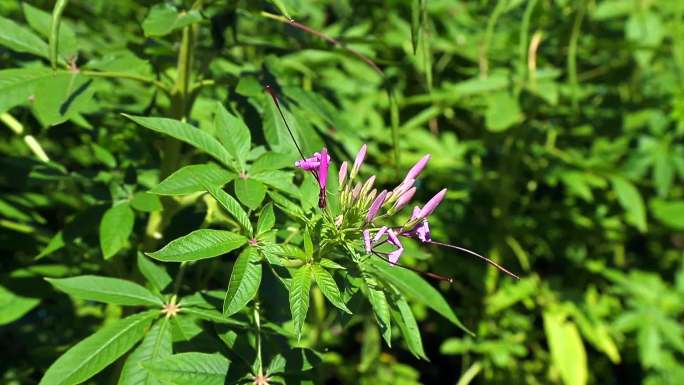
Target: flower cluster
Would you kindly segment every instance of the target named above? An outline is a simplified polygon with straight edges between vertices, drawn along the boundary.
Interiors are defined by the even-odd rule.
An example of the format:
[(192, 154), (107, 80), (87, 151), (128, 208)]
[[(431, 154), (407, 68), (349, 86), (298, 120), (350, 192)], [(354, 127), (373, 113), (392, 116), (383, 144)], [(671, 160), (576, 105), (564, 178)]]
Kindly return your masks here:
[[(397, 263), (404, 251), (401, 238), (405, 237), (414, 238), (424, 243), (446, 247), (478, 257), (503, 272), (517, 279), (520, 277), (488, 258), (465, 248), (432, 240), (430, 232), (429, 217), (445, 198), (448, 189), (442, 189), (423, 206), (415, 206), (408, 221), (401, 226), (394, 227), (376, 225), (381, 220), (397, 213), (410, 203), (416, 192), (415, 181), (431, 159), (429, 154), (422, 157), (408, 172), (402, 182), (390, 191), (386, 190), (378, 191), (375, 187), (376, 176), (372, 175), (364, 181), (355, 181), (366, 156), (368, 146), (364, 144), (359, 151), (350, 170), (346, 161), (341, 164), (339, 174), (339, 214), (331, 221), (340, 232), (350, 231), (360, 235), (366, 253), (386, 258), (393, 265)], [(319, 208), (326, 208), (327, 181), (330, 159), (327, 150), (324, 148), (312, 156), (295, 162), (296, 167), (313, 173), (320, 187)], [(381, 252), (376, 248), (387, 243), (393, 247), (391, 252)], [(438, 275), (430, 273), (433, 277)]]
[[(428, 221), (429, 216), (445, 197), (447, 190), (443, 189), (422, 207), (415, 206), (411, 217), (402, 227), (375, 226), (375, 222), (397, 213), (409, 204), (416, 192), (415, 181), (429, 161), (431, 155), (425, 155), (411, 168), (402, 182), (391, 191), (383, 190), (379, 192), (374, 187), (376, 176), (370, 176), (367, 180), (354, 183), (366, 156), (367, 146), (364, 144), (359, 151), (350, 170), (346, 161), (341, 164), (339, 175), (339, 192), (340, 212), (335, 221), (337, 228), (361, 227), (366, 254), (377, 253), (374, 248), (387, 242), (395, 248), (385, 255), (392, 265), (397, 263), (404, 250), (400, 237), (414, 237), (425, 243), (432, 242)], [(324, 148), (320, 153), (316, 153), (311, 157), (296, 162), (295, 167), (314, 172), (321, 188), (321, 196), (325, 196), (329, 157)]]

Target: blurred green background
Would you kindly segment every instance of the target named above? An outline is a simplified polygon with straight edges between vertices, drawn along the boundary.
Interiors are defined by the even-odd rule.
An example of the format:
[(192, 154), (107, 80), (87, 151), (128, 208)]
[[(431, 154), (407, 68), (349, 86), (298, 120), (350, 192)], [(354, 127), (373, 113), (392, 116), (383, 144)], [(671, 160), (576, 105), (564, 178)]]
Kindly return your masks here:
[[(217, 99), (242, 112), (256, 142), (277, 148), (268, 118), (261, 119), (265, 83), (275, 84), (290, 102), (288, 109), (308, 153), (327, 143), (337, 161), (351, 158), (362, 142), (369, 145), (369, 165), (388, 186), (404, 177), (399, 174), (426, 152), (433, 157), (420, 182), (423, 201), (443, 187), (450, 189), (446, 200), (433, 217), (433, 237), (482, 252), (523, 276), (517, 282), (471, 257), (444, 250), (412, 247), (404, 263), (456, 278), (454, 284), (437, 283), (460, 318), (478, 336), (472, 337), (422, 308), (415, 306), (429, 362), (417, 360), (399, 346), (379, 349), (379, 335), (331, 331), (324, 337), (331, 384), (684, 384), (684, 24), (684, 0), (544, 0), (204, 1), (201, 12), (190, 12), (192, 1), (71, 1), (66, 8), (60, 35), (60, 56), (80, 74), (41, 78), (49, 66), (47, 40), (53, 1), (0, 2), (0, 156), (0, 362), (1, 384), (37, 383), (46, 367), (66, 348), (121, 312), (120, 308), (70, 302), (41, 279), (87, 272), (116, 276), (133, 264), (134, 247), (112, 260), (102, 261), (96, 230), (104, 209), (122, 186), (143, 192), (158, 180), (157, 137), (124, 120), (119, 113), (176, 116), (167, 97), (146, 80), (174, 78), (181, 26), (198, 23), (192, 78), (198, 85), (189, 108), (192, 122), (201, 127), (210, 117)], [(263, 14), (288, 15), (370, 58), (382, 69), (384, 76), (349, 51)], [(167, 238), (192, 230), (202, 215), (189, 210)], [(144, 230), (144, 213), (140, 213), (130, 243), (135, 244)]]

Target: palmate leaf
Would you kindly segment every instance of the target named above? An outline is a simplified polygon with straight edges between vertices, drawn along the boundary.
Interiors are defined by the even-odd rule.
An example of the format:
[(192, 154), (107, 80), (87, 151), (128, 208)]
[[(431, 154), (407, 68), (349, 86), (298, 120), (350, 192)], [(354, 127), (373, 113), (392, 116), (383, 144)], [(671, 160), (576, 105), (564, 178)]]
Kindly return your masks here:
[(289, 293), (289, 302), (296, 336), (301, 339), (301, 332), (309, 309), (310, 291), (312, 280), (312, 272), (311, 265), (304, 265), (294, 273), (290, 284)]
[(227, 253), (244, 245), (247, 240), (244, 236), (223, 230), (201, 229), (192, 232), (185, 236), (176, 239), (170, 242), (161, 249), (155, 252), (147, 253), (147, 255), (155, 259), (166, 262), (183, 262), (211, 258)]
[(215, 164), (211, 163), (206, 164), (188, 165), (176, 171), (150, 190), (151, 193), (162, 195), (182, 195), (191, 194), (196, 192), (205, 191), (204, 185), (221, 187), (235, 178), (236, 174), (226, 170)]
[(391, 317), (389, 304), (387, 298), (383, 289), (371, 275), (365, 275), (364, 280), (366, 283), (368, 299), (371, 304), (375, 317), (377, 323), (380, 328), (381, 334), (387, 345), (391, 347), (391, 328), (390, 317)]
[(238, 222), (243, 229), (249, 234), (253, 234), (253, 228), (247, 214), (237, 201), (222, 189), (209, 185), (205, 185), (204, 188), (216, 199), (218, 203), (232, 215)]
[(120, 203), (106, 211), (100, 223), (99, 232), (100, 245), (104, 258), (108, 259), (115, 255), (125, 244), (133, 229), (135, 216), (133, 211), (128, 203)]
[(226, 166), (233, 167), (232, 158), (223, 146), (213, 137), (208, 133), (197, 128), (189, 124), (177, 120), (165, 118), (133, 116), (125, 114), (123, 115), (144, 127), (167, 135), (189, 144), (211, 156)]
[(168, 318), (165, 317), (154, 325), (147, 334), (140, 345), (128, 356), (121, 372), (118, 385), (161, 385), (162, 383), (152, 377), (147, 370), (144, 369), (141, 364), (147, 361), (167, 357), (172, 354), (172, 340), (171, 325)]
[(140, 271), (147, 280), (157, 291), (161, 292), (171, 283), (172, 279), (164, 267), (158, 266), (149, 260), (141, 253), (139, 253), (137, 259), (137, 266)]
[(462, 324), (442, 295), (432, 286), (416, 273), (406, 269), (396, 268), (391, 266), (385, 261), (376, 258), (371, 260), (375, 274), (381, 279), (396, 287), (399, 291), (410, 299), (422, 304), (434, 310), (471, 335), (474, 334)]
[(314, 265), (313, 268), (314, 277), (317, 284), (323, 294), (334, 306), (347, 313), (352, 314), (342, 299), (342, 296), (336, 283), (332, 275), (320, 265)]
[(144, 287), (136, 283), (121, 279), (89, 275), (80, 276), (60, 279), (53, 279), (47, 278), (46, 280), (58, 289), (74, 297), (82, 299), (115, 304), (133, 306), (146, 305), (148, 306), (163, 305), (163, 301)]
[(262, 272), (262, 267), (258, 260), (258, 250), (254, 247), (247, 247), (239, 256), (234, 264), (224, 301), (223, 312), (227, 318), (242, 309), (246, 304), (254, 298), (258, 291), (261, 280)]
[(155, 318), (159, 315), (159, 311), (151, 310), (146, 312), (133, 315), (106, 326), (78, 343), (61, 356), (50, 366), (41, 380), (39, 385), (72, 385), (82, 383), (106, 367), (124, 354), (144, 336), (145, 331)]
[(230, 365), (230, 361), (219, 354), (211, 354), (191, 352), (172, 355), (168, 357), (150, 361), (143, 363), (143, 367), (147, 370), (155, 377), (166, 383), (178, 385), (224, 385)]

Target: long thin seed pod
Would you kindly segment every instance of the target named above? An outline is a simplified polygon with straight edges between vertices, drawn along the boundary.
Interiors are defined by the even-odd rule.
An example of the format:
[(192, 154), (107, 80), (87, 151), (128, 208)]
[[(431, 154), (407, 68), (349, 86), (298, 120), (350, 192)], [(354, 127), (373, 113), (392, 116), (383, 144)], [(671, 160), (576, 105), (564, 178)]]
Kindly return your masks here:
[(477, 253), (462, 247), (452, 245), (440, 242), (434, 241), (430, 241), (429, 243), (439, 246), (451, 248), (470, 254), (479, 258), (485, 261), (499, 270), (516, 279), (520, 279), (520, 277), (498, 264), (492, 260)]
[[(453, 278), (438, 274), (430, 272), (422, 271), (409, 266), (398, 263), (394, 263), (393, 265), (406, 269), (427, 277), (441, 281), (447, 282), (451, 284), (455, 281)], [(384, 254), (376, 251), (372, 251), (373, 254), (381, 259), (390, 263), (388, 259), (381, 254)]]

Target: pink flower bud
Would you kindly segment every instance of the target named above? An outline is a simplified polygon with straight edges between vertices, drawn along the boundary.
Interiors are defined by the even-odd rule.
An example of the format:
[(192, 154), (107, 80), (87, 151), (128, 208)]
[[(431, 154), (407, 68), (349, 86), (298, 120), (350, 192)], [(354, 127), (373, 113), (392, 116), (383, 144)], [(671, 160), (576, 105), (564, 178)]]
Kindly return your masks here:
[(387, 190), (383, 190), (375, 199), (371, 205), (368, 212), (366, 219), (366, 222), (370, 222), (374, 219), (383, 203), (385, 199), (387, 194)]
[(371, 246), (370, 231), (367, 229), (363, 231), (363, 236), (365, 249), (366, 253), (370, 253), (371, 251)]
[(360, 195), (363, 196), (369, 192), (372, 188), (376, 179), (375, 175), (372, 175), (363, 185), (360, 192)]
[(444, 198), (447, 192), (446, 188), (438, 192), (434, 197), (430, 199), (420, 211), (417, 217), (422, 219), (426, 218), (434, 211)]
[(351, 180), (355, 177), (364, 161), (367, 151), (367, 145), (363, 144), (356, 156), (351, 172), (350, 177)]
[(411, 200), (417, 190), (414, 186), (407, 191), (402, 194), (396, 202), (392, 210), (396, 212), (400, 210)]
[(338, 180), (339, 184), (339, 188), (342, 189), (347, 173), (348, 164), (345, 160), (341, 165), (340, 167)]
[(410, 169), (405, 178), (405, 180), (410, 179), (416, 179), (418, 175), (422, 172), (425, 167), (430, 159), (431, 156), (432, 155), (428, 154), (424, 156)]

